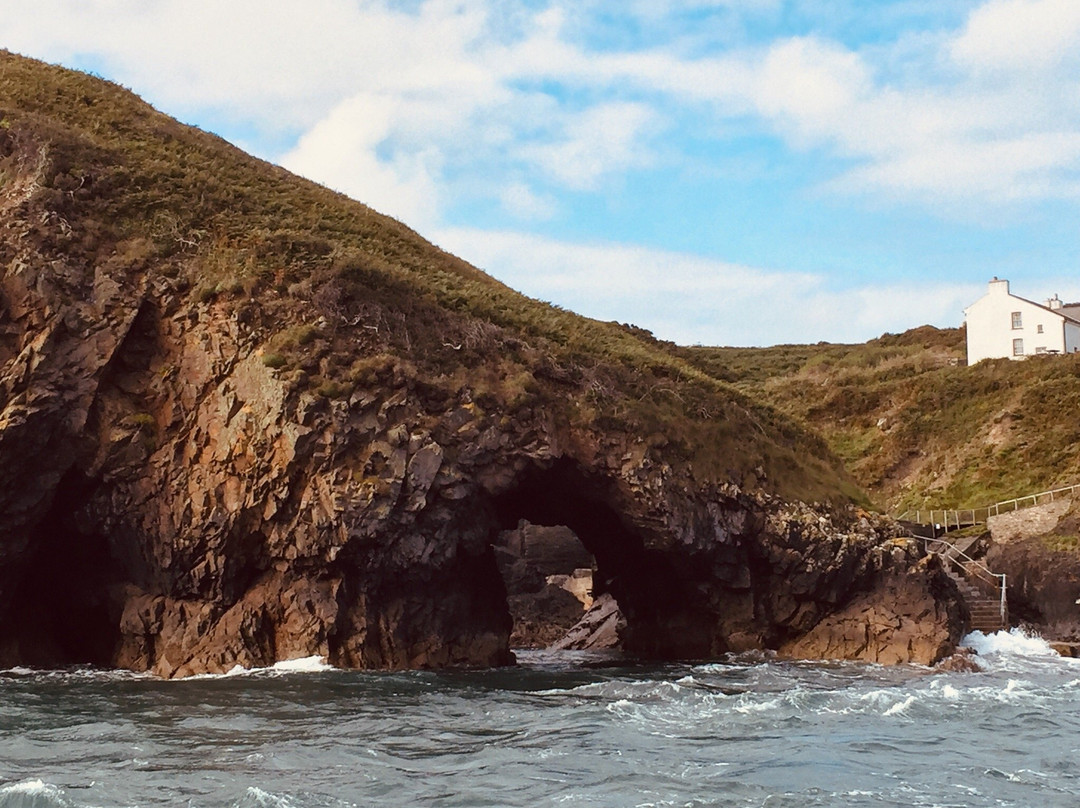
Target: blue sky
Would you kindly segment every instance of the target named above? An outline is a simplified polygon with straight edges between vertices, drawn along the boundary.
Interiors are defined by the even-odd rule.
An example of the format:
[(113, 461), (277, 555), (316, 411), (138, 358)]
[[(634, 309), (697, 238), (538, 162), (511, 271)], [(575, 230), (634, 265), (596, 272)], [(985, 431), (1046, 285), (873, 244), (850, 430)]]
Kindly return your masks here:
[(992, 275), (1009, 278), (1014, 292), (1038, 301), (1054, 293), (1080, 300), (1080, 0), (637, 0), (307, 0), (38, 0), (33, 4), (0, 0), (0, 45), (30, 56), (94, 71), (131, 88), (160, 109), (399, 218), (427, 237), (523, 292), (600, 319), (632, 322), (681, 343), (764, 345), (784, 342), (859, 341), (927, 323), (955, 327)]

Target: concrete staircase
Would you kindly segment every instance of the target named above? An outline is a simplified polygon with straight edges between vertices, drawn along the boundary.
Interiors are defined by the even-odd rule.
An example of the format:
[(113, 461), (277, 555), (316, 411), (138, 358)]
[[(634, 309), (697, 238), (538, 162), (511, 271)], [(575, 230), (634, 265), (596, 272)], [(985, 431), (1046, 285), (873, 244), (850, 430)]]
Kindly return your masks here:
[(953, 579), (968, 608), (970, 616), (970, 629), (990, 633), (1009, 628), (1008, 607), (1004, 592), (1005, 576), (993, 573), (982, 563), (972, 558), (968, 553), (979, 539), (979, 535), (956, 537), (955, 542), (938, 538), (938, 532), (933, 525), (900, 522), (907, 528), (909, 535), (924, 542), (928, 550), (940, 556), (947, 574)]
[(1000, 594), (988, 592), (989, 586), (970, 570), (966, 576), (959, 572), (951, 564), (947, 566), (947, 573), (955, 582), (968, 607), (970, 614), (970, 629), (990, 633), (1009, 628), (1007, 603), (1004, 615), (1002, 613)]

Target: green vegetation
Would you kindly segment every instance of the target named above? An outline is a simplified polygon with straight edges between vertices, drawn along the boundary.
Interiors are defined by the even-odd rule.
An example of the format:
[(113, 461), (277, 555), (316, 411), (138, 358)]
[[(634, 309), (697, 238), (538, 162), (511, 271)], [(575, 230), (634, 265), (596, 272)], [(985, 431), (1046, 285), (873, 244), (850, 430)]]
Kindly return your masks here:
[(279, 369), (285, 366), (288, 362), (287, 358), (283, 355), (278, 353), (268, 353), (263, 355), (262, 360), (263, 365), (272, 369)]
[(280, 370), (282, 379), (293, 388), (331, 398), (344, 397), (359, 386), (411, 387), (434, 413), (455, 403), (510, 415), (542, 411), (573, 427), (624, 431), (648, 441), (670, 462), (700, 479), (758, 484), (781, 495), (810, 499), (860, 498), (859, 491), (820, 438), (728, 383), (746, 380), (720, 375), (638, 328), (590, 320), (514, 292), (479, 270), (429, 244), (404, 225), (329, 190), (250, 157), (216, 137), (182, 125), (149, 107), (123, 88), (92, 77), (0, 52), (0, 194), (13, 198), (30, 188), (31, 221), (64, 221), (64, 228), (41, 227), (35, 237), (40, 252), (123, 270), (132, 282), (167, 279), (191, 307), (236, 317), (259, 335), (263, 365)]
[(763, 349), (683, 348), (677, 352), (714, 376), (732, 382), (748, 395), (760, 397), (818, 431), (880, 506), (902, 511), (909, 508), (978, 507), (1019, 495), (1077, 482), (1080, 472), (1080, 356), (1031, 357), (1022, 363), (999, 359), (964, 367), (964, 335), (961, 329), (938, 330), (927, 326), (898, 335), (887, 335), (862, 345), (781, 346)]

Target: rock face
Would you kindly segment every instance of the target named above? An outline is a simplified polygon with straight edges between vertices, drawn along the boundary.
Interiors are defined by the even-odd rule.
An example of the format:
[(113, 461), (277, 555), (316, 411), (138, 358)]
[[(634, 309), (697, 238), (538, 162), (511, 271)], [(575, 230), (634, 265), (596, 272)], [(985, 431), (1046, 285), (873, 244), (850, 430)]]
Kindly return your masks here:
[(860, 660), (884, 664), (906, 662), (935, 663), (952, 654), (959, 639), (954, 628), (962, 622), (961, 605), (933, 588), (941, 586), (941, 581), (926, 573), (929, 567), (939, 564), (936, 558), (922, 558), (913, 567), (905, 549), (898, 548), (895, 554), (883, 559), (886, 575), (881, 588), (857, 598), (839, 612), (822, 620), (804, 636), (781, 647), (781, 654), (801, 658), (822, 658)]
[[(940, 571), (920, 563), (913, 545), (882, 542), (884, 527), (747, 495), (734, 486), (696, 487), (629, 434), (575, 433), (537, 411), (508, 420), (468, 402), (427, 402), (417, 380), (402, 377), (339, 402), (292, 390), (264, 364), (249, 326), (212, 305), (188, 306), (167, 288), (120, 289), (103, 266), (57, 272), (22, 253), (9, 260), (2, 287), (5, 328), (13, 338), (0, 375), (0, 472), (3, 482), (0, 594), (0, 664), (93, 662), (176, 676), (317, 654), (340, 666), (388, 668), (509, 663), (510, 613), (491, 542), (500, 529), (524, 520), (570, 526), (596, 560), (599, 576), (626, 616), (626, 650), (645, 656), (698, 658), (753, 648), (783, 648), (793, 654), (931, 662), (946, 651), (951, 595)], [(905, 598), (884, 615), (870, 607), (899, 593)], [(934, 633), (925, 644), (912, 640), (928, 624)]]
[(1080, 535), (1080, 507), (1074, 498), (1066, 497), (1053, 502), (992, 517), (989, 523), (990, 535), (984, 561), (991, 570), (1007, 575), (1008, 595), (1010, 612), (1036, 627), (1043, 636), (1060, 640), (1080, 640), (1080, 553), (1077, 548)]
[[(489, 286), (467, 300), (473, 286), (492, 282), (373, 214), (265, 168), (258, 175), (238, 156), (140, 106), (60, 149), (71, 137), (36, 107), (0, 125), (0, 665), (110, 664), (172, 677), (318, 654), (345, 668), (404, 668), (509, 664), (510, 613), (493, 546), (499, 533), (521, 523), (567, 526), (597, 563), (596, 589), (615, 597), (627, 624), (619, 634), (629, 654), (696, 659), (753, 648), (783, 648), (792, 653), (931, 662), (961, 630), (955, 592), (939, 569), (922, 562), (915, 545), (895, 541), (895, 528), (845, 508), (819, 509), (786, 503), (763, 488), (766, 470), (792, 467), (802, 434), (731, 394), (678, 388), (680, 370), (654, 351), (629, 371), (588, 356), (569, 369), (552, 357), (562, 343), (445, 308), (512, 298)], [(263, 237), (246, 219), (213, 233), (259, 189), (279, 207), (303, 191), (325, 221), (361, 222), (349, 242), (377, 251), (338, 261), (332, 245), (290, 230)], [(27, 93), (30, 107), (61, 98), (60, 112), (133, 103), (59, 70), (41, 68), (34, 81), (57, 80), (56, 92)], [(156, 158), (186, 147), (185, 158), (154, 174), (163, 190), (144, 188), (132, 152), (96, 139), (136, 126)], [(753, 452), (719, 467), (760, 469), (749, 476), (703, 473), (692, 443), (669, 440), (663, 418), (725, 441), (708, 456)], [(245, 190), (175, 183), (211, 158)], [(178, 228), (177, 217), (215, 191), (234, 203)], [(285, 276), (313, 266), (339, 273), (315, 289)], [(244, 282), (195, 285), (260, 261)], [(419, 293), (400, 278), (431, 276), (443, 284)], [(28, 69), (13, 56), (0, 54), (11, 77)], [(275, 351), (283, 344), (299, 346), (293, 365)], [(63, 100), (73, 81), (83, 95), (80, 106)], [(656, 383), (619, 393), (647, 372)], [(620, 416), (629, 405), (647, 407), (631, 422)], [(935, 639), (919, 644), (912, 635), (925, 628)], [(166, 190), (185, 205), (165, 208)], [(383, 254), (412, 267), (409, 277)], [(493, 346), (484, 357), (469, 345)], [(628, 339), (613, 329), (603, 339)]]
[(1006, 573), (1010, 612), (1038, 628), (1039, 632), (1047, 637), (1063, 640), (1080, 640), (1080, 561), (1080, 555), (1075, 548), (1057, 548), (1044, 536), (1014, 540), (1007, 544), (992, 544), (987, 554), (986, 562), (994, 571)]

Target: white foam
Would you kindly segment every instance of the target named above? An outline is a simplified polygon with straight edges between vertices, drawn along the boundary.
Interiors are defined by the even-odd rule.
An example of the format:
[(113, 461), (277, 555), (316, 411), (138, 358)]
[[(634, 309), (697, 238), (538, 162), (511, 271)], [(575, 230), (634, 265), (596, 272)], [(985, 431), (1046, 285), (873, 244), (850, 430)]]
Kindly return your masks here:
[(912, 694), (902, 701), (895, 704), (883, 712), (883, 715), (887, 717), (905, 713), (917, 700), (917, 696)]
[(733, 707), (734, 711), (745, 715), (768, 712), (779, 709), (782, 705), (782, 700), (779, 698), (766, 699), (761, 701), (753, 701), (754, 696), (748, 696), (745, 694), (739, 697), (737, 704)]
[(0, 794), (22, 794), (33, 795), (46, 794), (51, 795), (58, 794), (59, 790), (56, 786), (46, 783), (39, 779), (34, 779), (20, 782), (0, 787)]
[(15, 783), (0, 787), (0, 807), (9, 805), (20, 806), (28, 805), (42, 808), (56, 806), (69, 806), (70, 804), (64, 797), (62, 790), (58, 787), (38, 779), (33, 779)]
[(249, 787), (243, 799), (235, 804), (235, 808), (294, 808), (294, 803), (286, 797), (267, 792), (257, 787)]
[(1046, 657), (1060, 657), (1047, 641), (1037, 634), (1028, 633), (1019, 628), (987, 634), (980, 631), (974, 631), (963, 638), (962, 644), (971, 647), (981, 656)]
[(333, 670), (333, 666), (329, 665), (325, 657), (316, 655), (306, 657), (280, 661), (271, 667), (271, 671), (291, 673), (315, 673)]
[(333, 666), (328, 664), (325, 657), (317, 655), (306, 657), (280, 661), (269, 667), (258, 667), (246, 668), (238, 664), (223, 674), (197, 674), (172, 681), (195, 681), (250, 676), (271, 676), (300, 673), (320, 673), (335, 670)]

